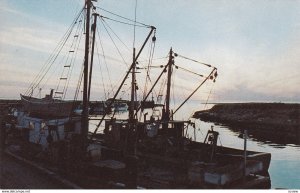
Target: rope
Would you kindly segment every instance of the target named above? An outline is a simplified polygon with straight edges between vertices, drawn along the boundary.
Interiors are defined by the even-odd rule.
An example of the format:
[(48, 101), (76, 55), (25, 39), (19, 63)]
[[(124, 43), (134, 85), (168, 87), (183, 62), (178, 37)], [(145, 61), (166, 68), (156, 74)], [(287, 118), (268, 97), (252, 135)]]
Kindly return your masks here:
[(134, 34), (133, 41), (133, 48), (135, 48), (135, 40), (136, 36), (135, 38), (136, 34), (136, 20), (137, 6), (137, 0), (135, 1), (135, 5), (134, 20), (134, 32), (133, 36)]
[(187, 57), (180, 55), (177, 53), (175, 53), (175, 56), (177, 56), (191, 61), (201, 64), (205, 65), (209, 67), (216, 68), (210, 64), (201, 62), (193, 59), (191, 59)]
[[(100, 28), (97, 28), (97, 32), (100, 43), (101, 48), (104, 61), (107, 73), (108, 73), (108, 77), (109, 81), (112, 91), (113, 95), (114, 94), (114, 90), (110, 76), (110, 72), (108, 68), (106, 57), (103, 46), (101, 39), (100, 33), (98, 29)], [(108, 95), (107, 98), (109, 97)]]
[(72, 55), (74, 55), (71, 62), (70, 63), (71, 67), (71, 71), (69, 71), (67, 76), (68, 78), (68, 80), (64, 87), (63, 91), (64, 93), (63, 99), (65, 99), (65, 98), (69, 85), (71, 79), (68, 77), (71, 77), (75, 64), (75, 60), (78, 53), (79, 47), (82, 37), (83, 27), (81, 29), (79, 41), (77, 41), (76, 52)]
[(106, 31), (114, 45), (117, 51), (122, 59), (124, 63), (125, 65), (126, 63), (127, 68), (129, 66), (126, 62), (120, 51), (112, 37), (106, 27), (104, 23), (106, 23), (103, 19), (102, 21), (104, 22), (101, 22)]
[(201, 77), (204, 77), (204, 75), (199, 74), (190, 70), (184, 68), (177, 65), (176, 65), (178, 68), (190, 73)]
[(206, 101), (205, 104), (204, 109), (205, 111), (208, 103), (208, 101), (211, 95), (213, 88), (215, 84), (212, 84), (211, 88)]
[(104, 9), (100, 7), (95, 6), (98, 8), (101, 10), (102, 10), (115, 16), (119, 17), (128, 21), (130, 21), (134, 23), (137, 23), (145, 27), (151, 28), (152, 26), (146, 24), (136, 21), (130, 19), (117, 14), (110, 11)]
[[(106, 94), (106, 88), (104, 82), (102, 71), (101, 64), (100, 64), (99, 64), (101, 76), (102, 83), (104, 91), (105, 99), (109, 99), (108, 98)], [(96, 44), (97, 55), (99, 62), (100, 63), (100, 58), (98, 49), (98, 45)]]
[[(155, 41), (152, 41), (152, 44), (150, 44), (150, 50), (148, 64), (146, 70), (146, 77), (145, 84), (144, 88), (143, 99), (145, 99), (147, 91), (148, 79), (151, 84), (151, 80), (149, 72), (150, 72), (150, 66), (152, 65), (154, 52), (155, 46)], [(154, 36), (155, 38), (155, 34), (154, 32)]]
[[(50, 55), (43, 66), (39, 72), (35, 77), (31, 83), (29, 87), (25, 93), (25, 95), (28, 95), (30, 93), (31, 89), (33, 90), (38, 87), (38, 86), (41, 82), (51, 67), (58, 56), (58, 55), (62, 49), (70, 35), (78, 19), (82, 13), (84, 9), (85, 8), (82, 8), (75, 19), (74, 19), (72, 23), (66, 32), (61, 39), (56, 47)], [(57, 54), (54, 53), (58, 52), (57, 53)]]
[(113, 30), (108, 24), (105, 20), (102, 20), (112, 32), (124, 46), (125, 47), (126, 47), (128, 51), (132, 51), (131, 50), (121, 39)]

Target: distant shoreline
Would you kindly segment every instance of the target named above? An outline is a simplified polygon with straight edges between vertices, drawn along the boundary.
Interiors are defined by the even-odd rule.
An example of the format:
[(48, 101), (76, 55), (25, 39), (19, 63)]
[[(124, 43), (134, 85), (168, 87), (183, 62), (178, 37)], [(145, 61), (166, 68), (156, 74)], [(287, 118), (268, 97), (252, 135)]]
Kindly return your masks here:
[(227, 125), (235, 129), (246, 129), (252, 131), (263, 133), (267, 137), (272, 137), (285, 138), (289, 141), (292, 141), (297, 144), (300, 144), (300, 104), (298, 103), (231, 103), (219, 103), (214, 105), (211, 109), (207, 110), (199, 111), (195, 112), (194, 118), (198, 118), (203, 121), (212, 122), (219, 124)]

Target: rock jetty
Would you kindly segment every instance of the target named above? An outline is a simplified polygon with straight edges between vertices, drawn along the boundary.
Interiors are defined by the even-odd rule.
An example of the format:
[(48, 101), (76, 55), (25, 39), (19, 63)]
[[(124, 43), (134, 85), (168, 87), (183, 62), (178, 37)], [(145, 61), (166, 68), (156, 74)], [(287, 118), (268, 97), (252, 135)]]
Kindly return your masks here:
[(278, 138), (287, 138), (288, 141), (293, 141), (293, 143), (300, 144), (300, 104), (274, 103), (223, 103), (221, 104), (217, 104), (208, 110), (200, 111), (195, 112), (194, 117), (199, 118), (203, 121), (213, 122), (230, 126), (235, 129), (246, 129), (258, 132), (263, 133), (267, 136)]

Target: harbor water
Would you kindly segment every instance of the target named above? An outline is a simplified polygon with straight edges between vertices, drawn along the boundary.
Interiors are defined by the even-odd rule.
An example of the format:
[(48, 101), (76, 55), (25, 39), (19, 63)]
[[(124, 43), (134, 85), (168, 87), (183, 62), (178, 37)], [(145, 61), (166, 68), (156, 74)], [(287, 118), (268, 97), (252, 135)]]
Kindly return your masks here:
[[(250, 135), (247, 141), (247, 149), (250, 150), (271, 153), (271, 161), (269, 170), (269, 174), (271, 179), (271, 188), (274, 189), (280, 188), (289, 189), (300, 189), (300, 145), (292, 144), (277, 144), (270, 141), (258, 141), (255, 137)], [(196, 141), (204, 141), (207, 130), (213, 126), (215, 131), (217, 131), (220, 133), (218, 143), (218, 145), (239, 149), (243, 149), (244, 145), (244, 139), (240, 137), (241, 133), (234, 131), (228, 126), (217, 125), (213, 123), (205, 122), (197, 120), (198, 124), (198, 128), (196, 128)], [(192, 137), (194, 135), (192, 131), (189, 132)]]
[[(249, 135), (247, 142), (247, 150), (271, 153), (271, 161), (269, 170), (269, 174), (271, 179), (271, 189), (300, 189), (300, 144), (286, 144), (270, 141), (272, 140), (258, 138), (254, 135)], [(240, 132), (227, 126), (217, 124), (209, 122), (204, 122), (198, 119), (190, 119), (195, 122), (196, 128), (189, 128), (187, 133), (187, 137), (200, 142), (204, 141), (207, 131), (213, 127), (215, 131), (219, 132), (219, 136), (218, 145), (228, 147), (239, 149), (244, 149), (244, 140)], [(90, 131), (93, 132), (95, 128), (99, 121), (95, 120), (90, 121)], [(128, 113), (119, 113), (117, 117), (125, 119), (128, 117)], [(103, 125), (99, 128), (98, 132), (102, 132), (104, 128)], [(100, 118), (99, 116), (94, 118)], [(107, 118), (111, 118), (108, 115)], [(244, 128), (240, 128), (241, 130)]]

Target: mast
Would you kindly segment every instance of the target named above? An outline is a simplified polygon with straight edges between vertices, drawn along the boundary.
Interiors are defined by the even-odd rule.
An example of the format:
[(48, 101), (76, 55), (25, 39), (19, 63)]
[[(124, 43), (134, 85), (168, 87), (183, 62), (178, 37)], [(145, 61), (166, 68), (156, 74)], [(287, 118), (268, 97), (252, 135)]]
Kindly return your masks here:
[(93, 59), (94, 53), (95, 39), (96, 27), (97, 21), (97, 17), (100, 15), (96, 13), (91, 14), (94, 16), (94, 23), (92, 25), (92, 30), (93, 34), (92, 45), (91, 57), (90, 66), (89, 79), (88, 84), (89, 82), (88, 91), (88, 101), (90, 101), (90, 97), (91, 85), (92, 74), (93, 66)]
[(129, 122), (132, 123), (133, 123), (134, 118), (134, 114), (135, 98), (136, 87), (135, 80), (135, 71), (136, 67), (135, 54), (135, 48), (133, 48), (133, 61), (132, 74), (131, 91), (130, 110), (129, 108)]
[(170, 97), (171, 81), (172, 70), (172, 66), (174, 63), (173, 56), (173, 52), (171, 47), (169, 55), (168, 68), (168, 74), (167, 85), (166, 102), (165, 115), (166, 121), (169, 121), (170, 119)]
[[(109, 104), (108, 107), (109, 108), (111, 107), (120, 91), (126, 80), (128, 76), (136, 62), (149, 39), (151, 35), (156, 29), (154, 26), (151, 26), (151, 29), (147, 37), (144, 42), (139, 51), (135, 57), (133, 62), (127, 72), (121, 83), (112, 100)], [(95, 135), (96, 134), (98, 129), (103, 121), (106, 115), (106, 113), (105, 112), (101, 119), (97, 125), (95, 130), (94, 131), (93, 135)]]
[(82, 123), (82, 137), (84, 144), (83, 143), (83, 148), (85, 148), (86, 141), (85, 141), (87, 136), (89, 127), (88, 122), (88, 74), (89, 48), (89, 44), (90, 24), (90, 14), (91, 4), (91, 0), (86, 0), (86, 27), (85, 48), (84, 67), (84, 72), (83, 93), (83, 104)]

